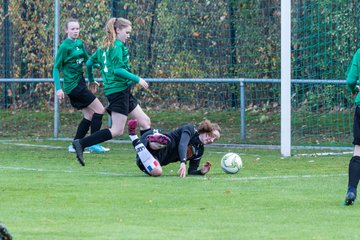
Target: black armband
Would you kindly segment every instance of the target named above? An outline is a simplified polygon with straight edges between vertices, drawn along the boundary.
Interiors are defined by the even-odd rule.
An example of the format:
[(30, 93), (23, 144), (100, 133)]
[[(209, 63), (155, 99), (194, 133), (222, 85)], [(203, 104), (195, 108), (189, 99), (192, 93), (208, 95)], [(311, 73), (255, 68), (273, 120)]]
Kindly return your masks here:
[(185, 163), (186, 165), (186, 159), (184, 159), (179, 161), (182, 163)]

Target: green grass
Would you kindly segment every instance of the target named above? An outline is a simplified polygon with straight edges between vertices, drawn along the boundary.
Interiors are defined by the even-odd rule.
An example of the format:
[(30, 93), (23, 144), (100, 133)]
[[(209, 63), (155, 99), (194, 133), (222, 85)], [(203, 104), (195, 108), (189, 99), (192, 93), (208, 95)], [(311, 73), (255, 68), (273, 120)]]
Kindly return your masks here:
[[(16, 239), (53, 239), (215, 239), (350, 239), (360, 234), (360, 229), (355, 227), (360, 211), (360, 205), (346, 207), (342, 205), (345, 196), (347, 181), (347, 168), (350, 155), (281, 158), (278, 150), (207, 148), (203, 159), (212, 161), (214, 168), (205, 176), (190, 176), (184, 179), (177, 177), (178, 164), (172, 164), (164, 167), (164, 176), (157, 178), (148, 177), (138, 170), (134, 162), (134, 150), (129, 143), (108, 142), (103, 145), (112, 148), (108, 154), (85, 154), (86, 166), (82, 168), (75, 159), (75, 155), (65, 152), (69, 142), (37, 140), (38, 141), (14, 141), (0, 141), (0, 222), (4, 223)], [(244, 167), (239, 173), (232, 175), (223, 173), (218, 160), (228, 151), (238, 152), (243, 159)]]

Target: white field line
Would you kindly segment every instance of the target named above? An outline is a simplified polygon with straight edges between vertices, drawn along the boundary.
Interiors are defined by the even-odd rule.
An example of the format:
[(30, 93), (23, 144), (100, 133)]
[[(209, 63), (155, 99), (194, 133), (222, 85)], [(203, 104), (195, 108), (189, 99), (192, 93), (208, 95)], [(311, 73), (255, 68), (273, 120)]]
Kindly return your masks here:
[(0, 166), (0, 170), (5, 170), (24, 171), (45, 172), (49, 172), (68, 173), (79, 173), (89, 175), (95, 174), (98, 175), (117, 176), (135, 176), (132, 174), (121, 173), (109, 172), (93, 172), (93, 173), (71, 170), (54, 170), (38, 168), (34, 168), (18, 167), (4, 166)]
[(55, 149), (64, 149), (67, 147), (57, 146), (46, 145), (30, 144), (17, 143), (11, 142), (1, 142), (1, 144), (4, 144), (17, 146), (34, 147), (44, 148)]
[[(34, 144), (16, 143), (15, 141), (15, 143), (11, 141), (1, 141), (0, 139), (0, 144), (4, 144), (16, 146), (29, 147), (47, 148), (48, 149), (66, 149), (69, 147), (65, 146), (66, 147), (60, 146), (46, 145)], [(115, 149), (126, 150), (133, 150), (133, 148), (128, 148), (124, 147), (126, 148), (117, 148)], [(86, 150), (84, 153), (88, 153)]]
[(324, 156), (331, 156), (342, 155), (353, 154), (353, 151), (347, 151), (345, 152), (329, 152), (317, 153), (301, 154), (297, 154), (293, 156), (309, 157)]
[(293, 175), (273, 176), (255, 177), (249, 177), (231, 178), (230, 178), (226, 180), (235, 181), (246, 181), (263, 180), (282, 179), (291, 179), (310, 178), (319, 178), (336, 177), (340, 177), (347, 176), (347, 173), (340, 173), (338, 174), (322, 174), (304, 175)]
[[(230, 181), (259, 181), (263, 180), (284, 179), (290, 179), (313, 178), (321, 178), (336, 177), (340, 177), (347, 176), (347, 173), (342, 173), (344, 174), (338, 173), (340, 174), (324, 174), (302, 175), (285, 175), (257, 177), (251, 177), (225, 178), (221, 178), (222, 179)], [(81, 171), (69, 170), (54, 170), (38, 168), (15, 167), (5, 166), (0, 166), (0, 170), (6, 170), (23, 171), (46, 172), (70, 173), (74, 173), (78, 174), (79, 173), (83, 174), (85, 173)], [(124, 173), (108, 172), (95, 172), (91, 173), (87, 172), (84, 174), (88, 175), (97, 174), (95, 175), (112, 176), (139, 176), (141, 175), (128, 174)], [(216, 177), (211, 177), (211, 179), (221, 179), (217, 177)], [(207, 177), (203, 177), (205, 178), (197, 178), (201, 180), (202, 180)]]

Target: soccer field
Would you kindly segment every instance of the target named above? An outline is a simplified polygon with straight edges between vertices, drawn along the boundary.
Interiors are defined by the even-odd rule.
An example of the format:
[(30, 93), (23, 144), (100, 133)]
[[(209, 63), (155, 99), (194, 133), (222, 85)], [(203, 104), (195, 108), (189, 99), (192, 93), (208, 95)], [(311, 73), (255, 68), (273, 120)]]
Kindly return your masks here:
[[(164, 176), (157, 178), (149, 177), (140, 172), (134, 162), (135, 153), (130, 143), (109, 142), (103, 145), (112, 148), (110, 152), (102, 154), (85, 154), (86, 167), (81, 167), (75, 159), (75, 155), (67, 152), (69, 142), (45, 140), (2, 140), (0, 144), (0, 222), (4, 223), (15, 239), (59, 240), (74, 239), (351, 239), (360, 234), (360, 229), (356, 228), (360, 212), (360, 204), (346, 207), (342, 204), (345, 197), (347, 181), (347, 169), (350, 154), (313, 157), (302, 157), (280, 158), (279, 150), (259, 149), (232, 149), (207, 147), (203, 160), (210, 160), (214, 166), (207, 176), (190, 176), (183, 179), (177, 177), (178, 163), (164, 167)], [(220, 158), (227, 152), (237, 152), (241, 157), (245, 167), (238, 173), (233, 175), (224, 173), (220, 167)]]

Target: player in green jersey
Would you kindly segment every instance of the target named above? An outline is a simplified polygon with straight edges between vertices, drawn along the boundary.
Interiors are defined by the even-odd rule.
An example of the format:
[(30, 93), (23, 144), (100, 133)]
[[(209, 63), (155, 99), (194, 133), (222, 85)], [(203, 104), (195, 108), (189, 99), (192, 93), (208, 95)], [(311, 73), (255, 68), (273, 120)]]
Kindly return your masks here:
[(77, 155), (77, 159), (83, 167), (85, 164), (83, 156), (83, 151), (86, 147), (106, 141), (123, 134), (128, 115), (133, 119), (137, 119), (142, 133), (150, 130), (150, 118), (144, 112), (138, 103), (136, 98), (131, 93), (131, 84), (136, 83), (147, 89), (149, 84), (143, 79), (138, 76), (131, 73), (129, 62), (129, 53), (125, 44), (130, 35), (132, 28), (131, 22), (123, 18), (111, 18), (106, 25), (106, 35), (102, 44), (86, 63), (89, 81), (93, 81), (93, 68), (94, 64), (99, 64), (102, 77), (104, 84), (104, 91), (109, 103), (107, 110), (111, 115), (112, 126), (108, 129), (103, 129), (85, 138), (72, 141)]
[[(97, 89), (97, 84), (92, 78), (90, 81), (89, 90), (86, 85), (84, 75), (83, 66), (89, 58), (89, 56), (83, 42), (79, 38), (80, 27), (78, 19), (67, 19), (64, 29), (67, 37), (61, 44), (56, 55), (53, 71), (53, 75), (57, 97), (61, 102), (64, 98), (66, 93), (70, 100), (72, 106), (77, 109), (82, 111), (83, 114), (83, 118), (78, 126), (74, 139), (80, 139), (86, 136), (89, 129), (91, 129), (91, 134), (101, 129), (103, 115), (105, 110), (101, 102), (96, 97), (94, 94)], [(88, 150), (95, 152), (105, 152), (110, 150), (99, 145), (92, 145)], [(64, 81), (62, 90), (60, 80), (60, 70), (62, 71)], [(71, 152), (75, 152), (71, 144), (68, 149)]]
[(353, 205), (355, 201), (357, 194), (357, 188), (360, 178), (360, 98), (358, 81), (360, 76), (360, 49), (358, 49), (353, 58), (350, 66), (347, 73), (346, 84), (349, 90), (356, 96), (354, 101), (356, 106), (354, 114), (353, 127), (353, 142), (354, 148), (353, 155), (349, 163), (348, 170), (348, 188), (345, 201), (345, 205)]

